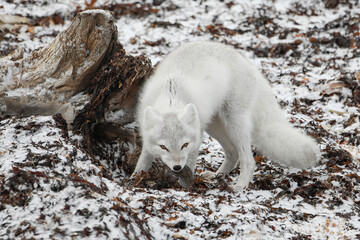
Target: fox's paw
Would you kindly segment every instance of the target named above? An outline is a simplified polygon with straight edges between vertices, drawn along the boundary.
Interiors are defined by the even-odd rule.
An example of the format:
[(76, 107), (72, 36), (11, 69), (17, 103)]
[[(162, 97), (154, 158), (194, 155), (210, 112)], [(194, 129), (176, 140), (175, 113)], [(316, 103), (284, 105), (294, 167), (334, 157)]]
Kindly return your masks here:
[(229, 185), (230, 188), (235, 192), (239, 192), (243, 190), (247, 187), (247, 185), (237, 184), (232, 184), (234, 185)]
[(235, 192), (239, 192), (245, 189), (245, 187), (236, 185), (236, 184), (232, 185), (229, 185), (231, 189)]
[(241, 191), (247, 187), (248, 187), (248, 186), (250, 182), (250, 180), (245, 178), (241, 178), (237, 180), (236, 184), (232, 185), (229, 186), (233, 189), (233, 190), (237, 192)]
[(211, 180), (216, 178), (216, 173), (209, 171), (205, 171), (201, 173), (200, 172), (200, 177), (206, 180)]

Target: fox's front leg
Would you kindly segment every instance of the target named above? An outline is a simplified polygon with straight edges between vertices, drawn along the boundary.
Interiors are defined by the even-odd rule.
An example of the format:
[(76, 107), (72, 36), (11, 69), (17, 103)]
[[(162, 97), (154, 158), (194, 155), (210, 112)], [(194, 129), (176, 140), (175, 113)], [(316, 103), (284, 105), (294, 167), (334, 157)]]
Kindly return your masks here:
[(143, 171), (146, 171), (150, 169), (154, 158), (153, 156), (147, 153), (147, 151), (143, 150), (142, 151), (139, 158), (134, 171), (131, 176), (132, 179), (134, 177), (136, 173)]

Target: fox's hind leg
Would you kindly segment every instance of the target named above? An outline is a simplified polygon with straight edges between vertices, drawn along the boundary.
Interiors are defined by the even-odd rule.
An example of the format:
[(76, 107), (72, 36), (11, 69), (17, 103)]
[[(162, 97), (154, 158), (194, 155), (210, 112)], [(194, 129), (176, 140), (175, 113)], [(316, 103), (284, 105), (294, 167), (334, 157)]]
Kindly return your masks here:
[(235, 147), (229, 138), (224, 125), (219, 116), (215, 116), (209, 125), (206, 130), (209, 135), (213, 137), (220, 143), (223, 148), (225, 152), (225, 160), (217, 171), (216, 173), (208, 171), (202, 173), (201, 175), (206, 179), (211, 179), (217, 176), (223, 176), (230, 173), (236, 166), (238, 162), (238, 155), (237, 151)]
[[(237, 191), (247, 186), (252, 179), (253, 174), (256, 166), (255, 161), (252, 155), (251, 144), (251, 122), (250, 118), (251, 116), (248, 111), (240, 111), (239, 106), (229, 106), (229, 105), (224, 108), (220, 117), (224, 123), (225, 131), (228, 136), (230, 141), (236, 149), (239, 158), (240, 164), (240, 170), (241, 172), (236, 184), (232, 187)], [(222, 164), (226, 164), (225, 162)]]

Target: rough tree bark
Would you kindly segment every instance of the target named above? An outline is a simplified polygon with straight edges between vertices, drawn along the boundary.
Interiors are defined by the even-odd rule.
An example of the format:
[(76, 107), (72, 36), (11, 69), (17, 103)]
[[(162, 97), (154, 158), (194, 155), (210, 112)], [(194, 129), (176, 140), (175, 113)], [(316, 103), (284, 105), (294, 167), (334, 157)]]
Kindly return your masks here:
[[(0, 60), (0, 75), (3, 75), (2, 84), (6, 93), (5, 101), (7, 110), (5, 114), (15, 115), (22, 114), (28, 115), (37, 114), (53, 114), (57, 112), (61, 112), (69, 123), (74, 116), (74, 108), (68, 104), (71, 97), (85, 89), (89, 85), (89, 81), (94, 73), (117, 40), (117, 31), (110, 13), (104, 11), (96, 13), (89, 11), (78, 14), (68, 29), (59, 34), (52, 43), (47, 46), (32, 52), (31, 55), (25, 58), (21, 49), (17, 50), (10, 55)], [(18, 97), (16, 93), (18, 89), (26, 89), (25, 95)]]

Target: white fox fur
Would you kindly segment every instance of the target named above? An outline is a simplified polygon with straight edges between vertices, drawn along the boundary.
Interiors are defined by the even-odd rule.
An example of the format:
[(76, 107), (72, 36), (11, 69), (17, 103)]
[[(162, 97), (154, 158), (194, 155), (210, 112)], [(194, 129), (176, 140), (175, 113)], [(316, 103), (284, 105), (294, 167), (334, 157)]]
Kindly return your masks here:
[[(235, 168), (239, 161), (241, 173), (233, 189), (239, 190), (247, 186), (252, 179), (255, 168), (255, 162), (252, 155), (251, 144), (270, 159), (283, 165), (299, 168), (307, 168), (315, 165), (320, 157), (320, 151), (315, 141), (290, 125), (281, 110), (268, 83), (258, 70), (233, 48), (225, 45), (213, 42), (192, 42), (184, 45), (168, 55), (159, 65), (152, 76), (148, 79), (140, 93), (137, 114), (137, 120), (140, 126), (140, 131), (143, 141), (143, 148), (134, 173), (149, 169), (153, 160), (158, 157), (172, 170), (179, 171), (186, 165), (194, 172), (196, 160), (204, 131), (219, 141), (227, 156), (215, 175), (221, 175), (227, 174)], [(206, 171), (203, 176), (208, 178), (216, 176)]]

